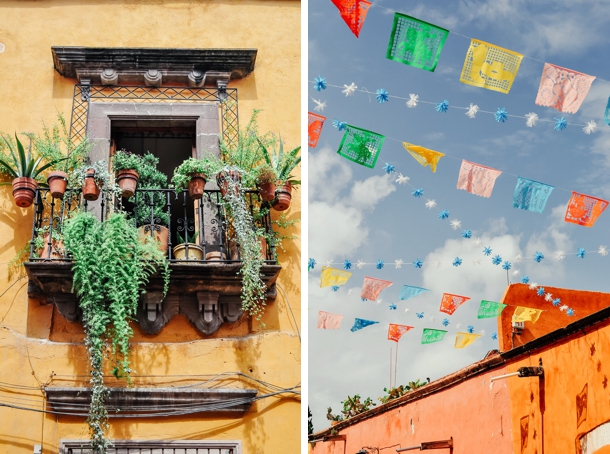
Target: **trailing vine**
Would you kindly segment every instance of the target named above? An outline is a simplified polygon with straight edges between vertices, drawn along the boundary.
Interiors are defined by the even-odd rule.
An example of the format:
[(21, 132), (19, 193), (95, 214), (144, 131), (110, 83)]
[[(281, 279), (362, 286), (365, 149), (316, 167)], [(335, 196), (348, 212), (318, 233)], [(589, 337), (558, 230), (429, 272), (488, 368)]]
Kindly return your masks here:
[(256, 227), (252, 215), (248, 209), (243, 188), (227, 175), (227, 170), (235, 170), (226, 168), (224, 180), (227, 184), (227, 190), (224, 197), (232, 222), (240, 249), (242, 267), (239, 272), (242, 277), (242, 310), (260, 322), (266, 305), (266, 287), (261, 278), (260, 271), (264, 263), (259, 237), (263, 235), (262, 229)]
[(81, 212), (65, 222), (64, 240), (75, 261), (73, 268), (74, 276), (74, 288), (79, 298), (85, 334), (85, 344), (90, 366), (92, 397), (87, 421), (91, 435), (91, 445), (93, 452), (105, 453), (110, 444), (105, 435), (108, 428), (107, 413), (104, 403), (108, 393), (103, 377), (104, 361), (107, 357), (114, 366), (112, 372), (116, 378), (123, 378), (130, 382), (129, 339), (133, 334), (129, 321), (135, 318), (139, 296), (152, 273), (156, 273), (157, 267), (162, 267), (165, 285), (164, 295), (169, 283), (169, 269), (163, 253), (158, 250), (155, 242), (147, 238), (146, 243), (139, 243), (137, 230), (127, 218), (125, 213), (112, 213), (104, 223), (100, 222), (90, 212)]

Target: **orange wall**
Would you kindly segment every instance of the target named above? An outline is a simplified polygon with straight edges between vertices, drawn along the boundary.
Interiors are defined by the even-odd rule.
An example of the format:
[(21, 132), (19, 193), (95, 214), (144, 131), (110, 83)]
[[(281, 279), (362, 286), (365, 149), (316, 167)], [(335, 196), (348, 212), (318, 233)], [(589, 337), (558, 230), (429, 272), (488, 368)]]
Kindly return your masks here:
[[(543, 335), (561, 328), (573, 322), (610, 305), (610, 294), (606, 293), (584, 291), (550, 287), (539, 284), (544, 288), (546, 293), (551, 293), (554, 298), (561, 298), (561, 305), (565, 304), (575, 311), (574, 316), (569, 316), (543, 297), (537, 295), (536, 290), (531, 290), (527, 284), (512, 284), (507, 289), (501, 302), (508, 305), (504, 310), (498, 320), (499, 345), (500, 351), (506, 351), (526, 343)], [(521, 306), (544, 310), (537, 323), (525, 322), (523, 333), (512, 336), (512, 329), (511, 320), (516, 306)]]
[[(339, 431), (339, 434), (347, 436), (347, 446), (343, 441), (325, 442), (317, 442), (311, 451), (314, 454), (353, 454), (365, 447), (377, 447), (381, 454), (394, 452), (401, 447), (418, 445), (422, 442), (453, 438), (454, 442), (453, 454), (512, 454), (513, 438), (512, 434), (511, 411), (508, 400), (508, 389), (505, 381), (496, 382), (490, 390), (489, 378), (506, 373), (502, 367), (483, 373), (447, 389), (362, 421)], [(432, 451), (440, 454), (449, 453), (448, 448)]]
[[(580, 437), (603, 423), (610, 421), (610, 389), (609, 385), (610, 369), (610, 327), (607, 321), (603, 327), (595, 330), (587, 329), (588, 334), (580, 333), (552, 346), (511, 364), (506, 368), (511, 372), (525, 366), (537, 366), (541, 358), (545, 370), (543, 400), (541, 403), (540, 382), (538, 378), (521, 378), (513, 377), (507, 380), (509, 386), (510, 404), (513, 416), (512, 427), (513, 435), (513, 452), (519, 454), (530, 454), (581, 453), (575, 444)], [(587, 385), (586, 411), (579, 424), (577, 418), (577, 395), (582, 392)], [(521, 436), (521, 419), (527, 420), (529, 430)], [(544, 403), (544, 416), (541, 411), (541, 404)]]

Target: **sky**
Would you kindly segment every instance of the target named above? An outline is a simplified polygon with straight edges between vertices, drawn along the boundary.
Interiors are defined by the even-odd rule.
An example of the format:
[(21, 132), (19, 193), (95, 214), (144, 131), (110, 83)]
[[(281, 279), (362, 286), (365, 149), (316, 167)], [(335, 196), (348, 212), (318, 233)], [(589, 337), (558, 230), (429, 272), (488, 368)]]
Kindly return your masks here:
[[(563, 221), (572, 190), (610, 200), (610, 127), (602, 122), (610, 91), (610, 61), (607, 57), (607, 33), (610, 23), (606, 2), (586, 0), (501, 0), (490, 2), (477, 0), (373, 1), (358, 39), (353, 35), (330, 0), (309, 0), (309, 53), (308, 58), (309, 110), (314, 113), (314, 99), (327, 104), (321, 115), (328, 117), (316, 147), (308, 150), (309, 217), (308, 256), (318, 263), (309, 273), (308, 292), (309, 354), (309, 403), (316, 432), (330, 426), (325, 417), (328, 406), (339, 414), (342, 400), (355, 394), (377, 401), (389, 384), (439, 378), (481, 359), (499, 345), (491, 336), (497, 329), (497, 319), (476, 319), (480, 300), (500, 301), (509, 281), (515, 284), (525, 275), (540, 285), (610, 292), (610, 257), (596, 253), (602, 244), (610, 248), (610, 209), (590, 229)], [(385, 58), (395, 11), (450, 30), (434, 73)], [(525, 55), (508, 95), (460, 83), (460, 73), (472, 37)], [(571, 114), (535, 104), (544, 61), (597, 77), (578, 112)], [(355, 164), (337, 154), (343, 133), (332, 127), (333, 118), (386, 136), (374, 170)], [(455, 188), (462, 159), (502, 170), (489, 199)], [(512, 199), (518, 176), (555, 186), (542, 213), (513, 208)], [(320, 272), (323, 264), (342, 269), (344, 260), (353, 262), (351, 279), (335, 292), (330, 287), (320, 288)], [(417, 163), (402, 147), (404, 141), (444, 153), (435, 172)], [(365, 275), (394, 282), (376, 301), (361, 301), (360, 293)], [(443, 292), (471, 297), (452, 316), (438, 312)], [(470, 325), (483, 336), (465, 349), (454, 349), (455, 334)], [(344, 316), (339, 330), (315, 329), (320, 310)], [(429, 345), (420, 344), (422, 328), (447, 329), (445, 340)], [(414, 326), (396, 343), (386, 339), (389, 322)], [(430, 290), (406, 301), (397, 299), (402, 285), (419, 286)], [(350, 331), (356, 317), (380, 322), (355, 332)], [(508, 272), (490, 262), (495, 254), (512, 263)], [(346, 97), (341, 90), (352, 83), (373, 94), (358, 92)], [(505, 123), (496, 122), (492, 113), (503, 107), (510, 115)], [(383, 88), (390, 94), (389, 102), (379, 104), (374, 92)], [(327, 80), (327, 90), (315, 91), (313, 81), (319, 75)], [(554, 131), (555, 118), (565, 117), (569, 126), (563, 131)], [(597, 122), (597, 131), (587, 136), (581, 129), (590, 120)], [(523, 115), (536, 112), (540, 120), (530, 129)], [(464, 114), (471, 102), (481, 109), (472, 120)], [(450, 104), (447, 113), (437, 113), (435, 104), (446, 99)], [(410, 94), (420, 96), (415, 108), (405, 106)], [(570, 317), (549, 303), (549, 311), (570, 321)], [(410, 177), (408, 184), (397, 184), (399, 174)], [(396, 354), (398, 344), (396, 378), (390, 364)], [(418, 199), (410, 193), (422, 187), (425, 195)], [(537, 250), (545, 257), (539, 264), (532, 259)], [(461, 220), (461, 227), (454, 231), (449, 221)], [(462, 230), (472, 230), (471, 239), (461, 238)], [(433, 198), (438, 206), (428, 209), (424, 203)], [(451, 215), (443, 221), (437, 215), (446, 209)], [(491, 247), (493, 256), (482, 255), (483, 247)], [(580, 247), (587, 251), (584, 259), (575, 255)], [(386, 162), (394, 167), (395, 173), (384, 172)], [(411, 264), (417, 259), (424, 261), (421, 270)], [(566, 252), (563, 260), (554, 259), (558, 251)], [(451, 266), (456, 257), (462, 258), (461, 266)], [(385, 264), (380, 270), (374, 265), (381, 259)], [(368, 263), (359, 269), (356, 261)], [(395, 260), (405, 263), (396, 269)]]

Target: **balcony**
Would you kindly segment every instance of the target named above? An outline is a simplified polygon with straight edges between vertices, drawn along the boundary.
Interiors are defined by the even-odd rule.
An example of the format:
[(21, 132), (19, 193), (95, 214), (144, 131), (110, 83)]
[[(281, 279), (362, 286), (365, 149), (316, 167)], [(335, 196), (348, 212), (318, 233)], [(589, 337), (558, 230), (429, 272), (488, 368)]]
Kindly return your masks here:
[[(103, 221), (107, 217), (110, 202), (116, 209), (121, 202), (142, 236), (167, 237), (167, 258), (171, 272), (169, 289), (166, 297), (162, 299), (163, 279), (160, 273), (151, 276), (145, 293), (141, 296), (137, 314), (138, 323), (146, 333), (157, 334), (175, 314), (184, 314), (203, 334), (212, 334), (224, 323), (236, 322), (242, 315), (241, 302), (242, 279), (238, 273), (242, 263), (231, 220), (225, 209), (219, 190), (206, 190), (202, 199), (193, 201), (186, 190), (177, 194), (173, 189), (137, 190), (134, 198), (109, 201), (104, 195), (96, 202), (88, 202), (82, 198), (81, 189), (68, 189), (63, 199), (53, 199), (47, 188), (39, 188), (36, 193), (29, 258), (25, 265), (29, 280), (28, 293), (30, 297), (39, 299), (42, 304), (55, 304), (59, 312), (70, 322), (80, 321), (81, 314), (76, 295), (72, 291), (73, 272), (71, 255), (63, 250), (61, 234), (64, 221), (79, 210), (91, 211)], [(276, 295), (275, 282), (281, 269), (277, 262), (273, 240), (274, 236), (268, 204), (262, 203), (257, 191), (247, 190), (245, 194), (247, 204), (254, 220), (253, 228), (265, 233), (261, 240), (264, 262), (261, 272), (261, 278), (266, 287), (266, 298), (273, 300)], [(173, 250), (177, 245), (182, 251)]]

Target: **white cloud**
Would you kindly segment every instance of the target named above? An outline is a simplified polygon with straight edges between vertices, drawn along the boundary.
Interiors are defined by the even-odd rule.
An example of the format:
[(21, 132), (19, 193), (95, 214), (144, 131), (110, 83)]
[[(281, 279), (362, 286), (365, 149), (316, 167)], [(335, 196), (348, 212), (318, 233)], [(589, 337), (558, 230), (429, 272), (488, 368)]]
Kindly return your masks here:
[(323, 200), (331, 203), (339, 199), (340, 192), (345, 188), (352, 179), (352, 171), (348, 162), (327, 146), (314, 153), (310, 153), (309, 160), (308, 180), (309, 196), (310, 200)]
[(382, 176), (372, 176), (363, 181), (357, 181), (353, 184), (348, 202), (351, 205), (363, 209), (372, 209), (380, 201), (396, 190), (396, 185), (394, 184), (395, 176), (392, 174), (386, 174)]

